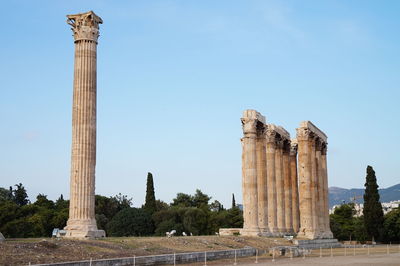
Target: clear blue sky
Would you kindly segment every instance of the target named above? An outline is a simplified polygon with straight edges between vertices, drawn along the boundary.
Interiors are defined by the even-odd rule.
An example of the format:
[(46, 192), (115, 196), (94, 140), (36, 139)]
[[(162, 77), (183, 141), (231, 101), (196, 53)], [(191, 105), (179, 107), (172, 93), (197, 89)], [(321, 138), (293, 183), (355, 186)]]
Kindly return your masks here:
[(72, 33), (64, 15), (94, 10), (103, 20), (98, 49), (98, 129), (96, 181), (96, 193), (109, 196), (120, 192), (133, 198), (135, 207), (144, 202), (146, 174), (150, 170), (155, 178), (156, 197), (168, 202), (179, 192), (192, 193), (198, 188), (229, 207), (232, 192), (241, 203), (241, 114), (244, 109), (256, 109), (266, 116), (268, 122), (283, 125), (293, 136), (300, 121), (311, 120), (329, 136), (328, 166), (330, 186), (363, 187), (366, 167), (369, 163), (376, 170), (379, 186), (385, 187), (400, 183), (400, 149), (400, 73), (400, 1), (233, 1), (2, 1), (0, 56), (0, 186), (5, 187), (22, 182), (33, 201), (38, 193), (43, 193), (55, 200), (61, 193), (69, 197), (73, 60), (74, 47)]

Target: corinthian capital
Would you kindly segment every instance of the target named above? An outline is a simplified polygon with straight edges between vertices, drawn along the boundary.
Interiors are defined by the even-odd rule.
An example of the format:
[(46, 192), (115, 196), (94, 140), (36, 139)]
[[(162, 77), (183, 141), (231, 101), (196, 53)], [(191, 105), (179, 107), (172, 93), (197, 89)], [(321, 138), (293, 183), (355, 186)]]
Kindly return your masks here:
[(98, 16), (92, 11), (71, 15), (67, 15), (67, 23), (72, 26), (71, 30), (73, 31), (75, 41), (84, 40), (88, 40), (92, 41), (97, 42), (99, 35), (99, 24), (103, 23), (102, 19)]
[(328, 143), (324, 142), (322, 144), (321, 154), (324, 155), (328, 154), (327, 153), (327, 144)]
[(289, 154), (291, 150), (291, 145), (290, 140), (286, 139), (284, 139), (283, 144), (283, 151), (285, 154)]
[(290, 154), (291, 156), (295, 156), (297, 154), (298, 146), (297, 139), (292, 139), (290, 145)]
[(267, 129), (265, 132), (266, 139), (268, 143), (272, 143), (271, 142), (275, 143), (276, 141), (277, 134), (276, 131), (268, 128)]
[(248, 134), (256, 134), (257, 130), (257, 124), (258, 120), (257, 119), (249, 118), (241, 118), (242, 124), (243, 132), (245, 135)]
[(312, 137), (312, 133), (309, 129), (304, 127), (301, 127), (296, 129), (297, 135), (297, 139), (300, 140), (307, 140)]
[(279, 136), (276, 140), (276, 148), (278, 149), (282, 149), (284, 148), (285, 140), (286, 139), (283, 139)]
[(322, 138), (317, 137), (316, 140), (316, 150), (318, 151), (322, 151), (324, 142), (320, 139)]

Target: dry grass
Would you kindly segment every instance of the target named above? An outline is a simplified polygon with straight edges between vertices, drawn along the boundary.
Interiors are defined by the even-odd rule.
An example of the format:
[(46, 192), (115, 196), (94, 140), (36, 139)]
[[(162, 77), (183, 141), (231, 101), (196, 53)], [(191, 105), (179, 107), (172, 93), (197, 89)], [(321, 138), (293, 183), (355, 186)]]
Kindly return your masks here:
[(52, 239), (20, 239), (8, 240), (0, 244), (0, 265), (19, 265), (31, 263), (33, 264), (44, 263), (82, 260), (127, 257), (173, 253), (215, 250), (237, 249), (247, 247), (253, 247), (261, 249), (267, 249), (270, 247), (284, 245), (291, 245), (291, 243), (281, 238), (274, 239), (272, 238), (250, 237), (234, 236), (194, 236), (190, 237), (174, 237), (170, 238), (162, 237), (113, 237), (100, 240), (76, 240), (64, 239), (60, 240)]

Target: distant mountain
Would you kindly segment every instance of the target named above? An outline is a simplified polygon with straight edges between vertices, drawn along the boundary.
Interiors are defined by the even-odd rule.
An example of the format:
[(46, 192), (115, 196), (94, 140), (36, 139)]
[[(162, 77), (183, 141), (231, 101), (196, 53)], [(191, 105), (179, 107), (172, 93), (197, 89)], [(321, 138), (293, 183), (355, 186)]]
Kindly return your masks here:
[[(346, 189), (338, 187), (329, 187), (329, 204), (331, 208), (334, 205), (340, 204), (344, 201), (347, 203), (351, 201), (354, 197), (356, 198), (355, 202), (359, 203), (363, 203), (363, 199), (364, 189), (359, 189), (355, 188), (351, 189)], [(389, 188), (379, 189), (380, 199), (381, 202), (388, 202), (398, 200), (400, 200), (400, 183)]]

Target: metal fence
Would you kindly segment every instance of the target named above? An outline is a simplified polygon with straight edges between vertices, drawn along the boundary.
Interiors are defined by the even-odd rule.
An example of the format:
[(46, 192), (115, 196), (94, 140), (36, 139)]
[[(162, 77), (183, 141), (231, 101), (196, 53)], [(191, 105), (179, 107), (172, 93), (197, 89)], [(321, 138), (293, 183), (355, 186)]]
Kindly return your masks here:
[[(376, 261), (381, 258), (386, 259), (384, 258), (390, 259), (393, 263), (390, 265), (400, 265), (400, 245), (392, 245), (349, 245), (337, 248), (326, 248), (308, 249), (294, 246), (286, 248), (283, 253), (282, 247), (272, 248), (268, 250), (258, 250), (255, 256), (251, 257), (214, 261), (209, 261), (206, 263), (198, 263), (186, 264), (189, 265), (246, 265), (261, 264), (265, 265), (285, 263), (289, 264), (293, 260), (300, 261), (304, 261), (304, 264), (317, 264), (319, 265), (328, 262), (326, 265), (341, 265), (340, 262), (351, 260), (355, 262), (361, 260), (368, 262), (368, 259)], [(332, 261), (336, 263), (331, 264)]]
[(362, 257), (366, 258), (379, 255), (384, 256), (391, 256), (395, 255), (394, 259), (397, 259), (400, 266), (400, 245), (389, 245), (348, 245), (338, 248), (326, 248), (308, 249), (295, 246), (285, 246), (270, 248), (265, 250), (252, 248), (225, 250), (200, 252), (182, 253), (169, 254), (123, 258), (119, 258), (96, 260), (92, 260), (47, 264), (37, 264), (43, 266), (55, 265), (62, 266), (87, 266), (132, 265), (134, 266), (143, 265), (235, 265), (266, 264), (273, 263), (285, 260), (303, 260), (312, 258), (357, 257)]

